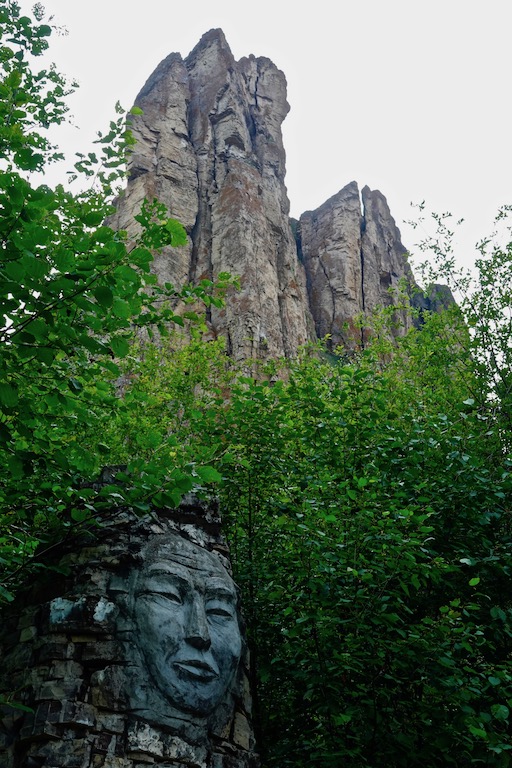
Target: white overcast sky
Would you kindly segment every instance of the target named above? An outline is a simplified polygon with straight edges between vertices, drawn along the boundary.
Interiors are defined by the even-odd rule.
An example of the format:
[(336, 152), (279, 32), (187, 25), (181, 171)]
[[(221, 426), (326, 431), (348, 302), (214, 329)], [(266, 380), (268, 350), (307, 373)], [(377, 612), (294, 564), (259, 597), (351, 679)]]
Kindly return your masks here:
[[(414, 214), (409, 203), (425, 200), (432, 209), (467, 219), (459, 256), (469, 264), (473, 255), (472, 244), (489, 233), (499, 205), (512, 203), (512, 141), (511, 120), (512, 54), (512, 0), (294, 0), (142, 0), (42, 0), (49, 14), (69, 31), (67, 36), (52, 37), (51, 56), (61, 71), (78, 79), (81, 89), (69, 100), (77, 128), (62, 133), (62, 144), (76, 151), (84, 148), (97, 131), (107, 127), (116, 99), (128, 108), (154, 67), (173, 50), (187, 55), (209, 28), (222, 27), (236, 59), (249, 54), (269, 57), (286, 74), (291, 110), (283, 126), (287, 163), (286, 181), (293, 216), (314, 208), (352, 180), (382, 191), (402, 232), (404, 244), (412, 250), (418, 237), (402, 223)], [(21, 0), (22, 7), (28, 8), (32, 2)]]

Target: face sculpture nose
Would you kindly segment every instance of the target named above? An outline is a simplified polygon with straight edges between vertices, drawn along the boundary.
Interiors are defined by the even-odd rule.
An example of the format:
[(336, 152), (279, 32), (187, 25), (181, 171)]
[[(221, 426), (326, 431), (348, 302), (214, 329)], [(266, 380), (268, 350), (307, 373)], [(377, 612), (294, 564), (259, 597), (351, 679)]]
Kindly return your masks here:
[(209, 632), (208, 625), (203, 603), (201, 598), (197, 598), (193, 600), (190, 610), (189, 620), (187, 630), (186, 642), (199, 650), (208, 650), (211, 644), (211, 640)]

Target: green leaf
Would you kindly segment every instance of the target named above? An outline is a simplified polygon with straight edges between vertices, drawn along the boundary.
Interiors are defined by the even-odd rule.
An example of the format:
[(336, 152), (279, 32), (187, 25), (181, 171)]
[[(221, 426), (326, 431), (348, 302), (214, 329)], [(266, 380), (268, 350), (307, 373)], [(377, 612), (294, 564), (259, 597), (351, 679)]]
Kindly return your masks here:
[(509, 715), (510, 711), (508, 707), (502, 704), (496, 704), (491, 706), (491, 712), (494, 718), (498, 720), (508, 720)]
[(57, 353), (53, 348), (39, 346), (35, 351), (35, 355), (37, 359), (47, 365), (51, 365), (54, 361)]
[(86, 226), (93, 227), (99, 226), (102, 222), (104, 218), (104, 213), (100, 211), (95, 211), (87, 213), (84, 217), (83, 220)]
[(479, 584), (480, 582), (480, 578), (478, 577), (474, 577), (468, 582), (469, 584), (469, 586), (475, 586)]
[(173, 490), (164, 492), (160, 492), (154, 495), (152, 500), (154, 505), (161, 508), (166, 507), (174, 508), (180, 504), (183, 493), (178, 489), (173, 489)]
[(170, 243), (173, 247), (177, 247), (186, 245), (188, 241), (187, 234), (186, 230), (180, 222), (175, 219), (170, 218), (167, 221), (165, 225), (164, 224), (166, 230), (171, 236), (171, 243)]
[(38, 341), (45, 341), (48, 335), (49, 329), (44, 319), (40, 318), (36, 318), (26, 325), (26, 333), (30, 334)]
[[(3, 600), (7, 602), (12, 602), (15, 598), (15, 596), (7, 589), (2, 585), (0, 583), (0, 600)], [(0, 697), (0, 704), (2, 701), (3, 697)], [(7, 702), (5, 702), (5, 704), (10, 704)]]
[(114, 301), (114, 296), (112, 291), (109, 287), (105, 286), (98, 286), (94, 292), (94, 296), (98, 302), (101, 306), (107, 308), (111, 307)]
[(486, 741), (488, 740), (488, 735), (486, 731), (481, 728), (480, 728), (470, 725), (469, 728), (470, 732), (474, 735)]
[(201, 480), (207, 483), (218, 483), (222, 481), (222, 475), (215, 469), (209, 466), (196, 467), (196, 465), (195, 470), (196, 474), (201, 478)]
[(18, 392), (17, 388), (13, 385), (7, 382), (0, 382), (0, 404), (8, 408), (12, 408), (16, 406), (18, 402)]
[(7, 262), (3, 268), (4, 271), (9, 278), (17, 282), (21, 283), (25, 276), (25, 265), (18, 261)]
[(176, 485), (179, 490), (184, 493), (191, 491), (194, 486), (193, 478), (189, 477), (181, 477), (176, 481)]
[(121, 358), (125, 357), (128, 353), (130, 348), (129, 344), (126, 338), (118, 336), (111, 339), (111, 346), (113, 353), (115, 357)]
[(124, 300), (116, 297), (113, 301), (112, 306), (112, 310), (113, 314), (120, 318), (125, 319), (129, 319), (132, 315), (132, 311), (129, 304)]

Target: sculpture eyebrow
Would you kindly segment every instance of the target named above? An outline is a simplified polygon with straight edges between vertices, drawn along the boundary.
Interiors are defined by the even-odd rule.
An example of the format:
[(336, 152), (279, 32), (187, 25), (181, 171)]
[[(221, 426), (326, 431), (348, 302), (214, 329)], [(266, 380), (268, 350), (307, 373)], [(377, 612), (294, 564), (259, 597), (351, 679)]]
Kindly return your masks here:
[(188, 578), (185, 574), (185, 569), (178, 565), (178, 571), (175, 565), (170, 565), (161, 561), (160, 563), (155, 563), (149, 566), (147, 572), (149, 575), (155, 573), (177, 576), (180, 578), (186, 579)]
[(206, 596), (211, 599), (212, 597), (219, 596), (236, 604), (237, 598), (236, 592), (223, 581), (216, 579), (207, 581), (206, 586)]
[(142, 581), (150, 581), (155, 577), (164, 577), (164, 582), (177, 582), (188, 590), (192, 588), (192, 583), (189, 577), (176, 572), (175, 570), (164, 564), (155, 564), (149, 568), (147, 573), (142, 575)]

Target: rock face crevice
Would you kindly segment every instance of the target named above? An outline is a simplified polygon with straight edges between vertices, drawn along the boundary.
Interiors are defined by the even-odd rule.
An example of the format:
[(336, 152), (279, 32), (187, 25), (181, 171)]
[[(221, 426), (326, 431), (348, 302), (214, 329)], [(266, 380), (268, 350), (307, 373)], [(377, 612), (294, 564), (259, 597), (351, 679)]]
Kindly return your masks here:
[(329, 334), (331, 346), (353, 347), (359, 342), (361, 334), (356, 318), (361, 313), (371, 311), (380, 306), (396, 306), (397, 333), (403, 333), (411, 324), (408, 313), (400, 308), (400, 292), (405, 301), (415, 284), (405, 248), (401, 242), (400, 233), (391, 215), (385, 198), (380, 192), (364, 187), (360, 196), (356, 182), (351, 182), (316, 210), (307, 212), (301, 216), (298, 226), (301, 253), (306, 272), (309, 303), (317, 335), (322, 338)]
[[(236, 62), (221, 30), (207, 32), (186, 59), (173, 52), (158, 66), (135, 99), (143, 114), (132, 118), (136, 145), (129, 164), (129, 179), (126, 192), (119, 202), (113, 225), (128, 230), (144, 198), (158, 198), (187, 229), (190, 245), (177, 249), (167, 248), (155, 258), (154, 269), (161, 281), (180, 286), (227, 272), (240, 277), (241, 290), (231, 292), (223, 309), (212, 308), (207, 317), (213, 337), (224, 335), (231, 355), (240, 360), (293, 357), (301, 344), (329, 335), (331, 347), (359, 345), (362, 336), (356, 318), (360, 313), (396, 303), (398, 285), (413, 286), (414, 281), (397, 228), (382, 193), (364, 187), (361, 194), (353, 181), (316, 210), (303, 213), (293, 233), (285, 184), (285, 155), (280, 127), (289, 110), (285, 75), (267, 58), (250, 55)], [(406, 312), (397, 309), (397, 319), (407, 327), (410, 322)]]

